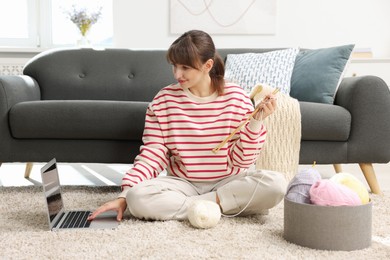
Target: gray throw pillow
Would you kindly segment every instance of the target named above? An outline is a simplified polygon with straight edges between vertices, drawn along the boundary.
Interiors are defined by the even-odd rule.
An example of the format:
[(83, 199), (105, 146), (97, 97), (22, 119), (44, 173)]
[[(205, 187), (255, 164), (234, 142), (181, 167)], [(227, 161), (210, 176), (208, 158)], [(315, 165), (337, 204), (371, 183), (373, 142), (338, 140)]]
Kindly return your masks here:
[(290, 96), (299, 100), (303, 101), (333, 104), (334, 96), (341, 81), (346, 65), (350, 58), (354, 45), (354, 44), (321, 49), (307, 50), (303, 50), (297, 55), (291, 79), (291, 87)]

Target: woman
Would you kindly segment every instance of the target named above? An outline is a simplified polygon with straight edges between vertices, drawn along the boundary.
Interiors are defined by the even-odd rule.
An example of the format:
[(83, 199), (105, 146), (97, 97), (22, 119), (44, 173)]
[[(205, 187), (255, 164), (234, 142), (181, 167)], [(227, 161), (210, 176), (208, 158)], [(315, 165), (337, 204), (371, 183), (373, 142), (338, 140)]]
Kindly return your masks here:
[[(253, 173), (247, 173), (247, 169), (254, 163), (259, 155), (266, 136), (266, 130), (261, 121), (272, 114), (276, 107), (276, 100), (272, 94), (268, 96), (269, 102), (260, 104), (262, 108), (232, 139), (215, 154), (211, 151), (242, 122), (252, 113), (253, 107), (249, 98), (239, 86), (224, 81), (224, 64), (215, 49), (213, 41), (209, 35), (202, 31), (193, 30), (185, 33), (175, 40), (168, 50), (167, 59), (172, 64), (174, 76), (178, 83), (167, 86), (160, 91), (149, 105), (146, 114), (145, 126), (140, 154), (135, 159), (134, 167), (127, 172), (122, 181), (122, 191), (118, 198), (101, 206), (90, 216), (90, 221), (103, 212), (110, 210), (117, 210), (117, 220), (121, 220), (127, 207), (134, 217), (151, 220), (187, 219), (187, 207), (195, 200), (208, 200), (218, 204), (223, 214), (239, 214), (244, 215), (261, 213), (279, 203), (285, 194), (286, 182), (282, 174), (268, 171), (257, 171)], [(168, 176), (158, 176), (165, 168)]]

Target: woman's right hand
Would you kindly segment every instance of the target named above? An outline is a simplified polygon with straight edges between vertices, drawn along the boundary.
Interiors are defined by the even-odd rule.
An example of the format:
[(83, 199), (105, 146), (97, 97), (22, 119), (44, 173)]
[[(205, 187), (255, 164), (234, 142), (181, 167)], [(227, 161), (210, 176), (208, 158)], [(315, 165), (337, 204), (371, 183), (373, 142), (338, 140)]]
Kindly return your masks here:
[(120, 221), (122, 220), (124, 212), (125, 211), (127, 207), (127, 203), (125, 198), (117, 198), (117, 199), (110, 201), (106, 203), (101, 206), (91, 214), (88, 218), (89, 221), (91, 221), (97, 217), (100, 214), (104, 212), (112, 210), (117, 212), (117, 220)]

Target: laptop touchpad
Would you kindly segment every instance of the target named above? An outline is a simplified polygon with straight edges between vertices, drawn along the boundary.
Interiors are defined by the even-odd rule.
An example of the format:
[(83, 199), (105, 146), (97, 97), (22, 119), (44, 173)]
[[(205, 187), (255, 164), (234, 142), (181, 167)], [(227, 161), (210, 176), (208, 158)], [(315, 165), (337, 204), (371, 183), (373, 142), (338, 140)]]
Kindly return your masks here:
[(99, 215), (92, 221), (91, 222), (90, 228), (100, 229), (107, 228), (115, 229), (119, 224), (119, 223), (116, 218), (117, 216), (117, 212), (115, 211), (108, 211)]

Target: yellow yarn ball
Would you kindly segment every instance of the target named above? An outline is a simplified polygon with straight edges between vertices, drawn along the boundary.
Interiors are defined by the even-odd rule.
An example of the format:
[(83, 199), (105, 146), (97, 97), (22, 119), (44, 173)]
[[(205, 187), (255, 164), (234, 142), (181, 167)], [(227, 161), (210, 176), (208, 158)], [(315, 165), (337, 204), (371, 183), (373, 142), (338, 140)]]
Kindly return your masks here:
[(343, 173), (345, 172), (341, 173), (338, 173), (331, 177), (330, 180), (335, 182), (346, 186), (357, 193), (359, 197), (362, 202), (362, 204), (367, 204), (369, 201), (369, 194), (366, 188), (361, 181), (356, 178), (356, 177), (349, 173)]

